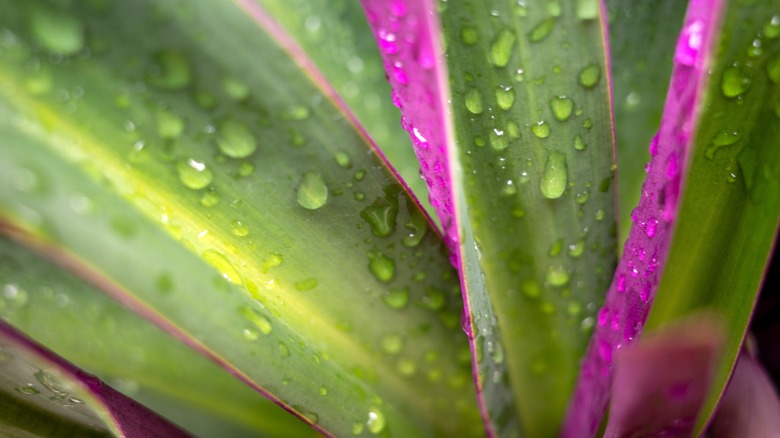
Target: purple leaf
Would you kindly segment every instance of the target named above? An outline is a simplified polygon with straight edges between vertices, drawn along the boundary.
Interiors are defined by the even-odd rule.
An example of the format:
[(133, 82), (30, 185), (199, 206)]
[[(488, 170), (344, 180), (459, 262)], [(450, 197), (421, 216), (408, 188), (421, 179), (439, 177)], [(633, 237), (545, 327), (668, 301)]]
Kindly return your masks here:
[(654, 297), (661, 276), (673, 229), (687, 156), (698, 121), (699, 95), (705, 85), (710, 54), (713, 49), (713, 35), (718, 24), (723, 5), (721, 0), (693, 0), (689, 5), (685, 22), (676, 49), (672, 76), (660, 129), (650, 145), (651, 160), (647, 168), (648, 175), (643, 187), (639, 204), (632, 214), (632, 225), (622, 258), (607, 294), (605, 303), (598, 315), (598, 322), (584, 361), (579, 381), (569, 408), (562, 435), (566, 437), (593, 436), (605, 411), (613, 376), (613, 358), (617, 350), (634, 341), (640, 334)]

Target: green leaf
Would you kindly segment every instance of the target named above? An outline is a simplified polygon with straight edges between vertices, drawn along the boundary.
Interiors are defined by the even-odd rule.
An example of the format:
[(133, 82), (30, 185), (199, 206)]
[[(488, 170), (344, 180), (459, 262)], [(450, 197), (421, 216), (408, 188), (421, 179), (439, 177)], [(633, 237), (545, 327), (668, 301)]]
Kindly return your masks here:
[(685, 315), (705, 310), (714, 312), (721, 318), (728, 336), (713, 388), (698, 418), (697, 434), (712, 414), (738, 356), (771, 251), (780, 215), (780, 37), (780, 26), (777, 7), (772, 1), (745, 2), (730, 1), (725, 12), (717, 50), (712, 60), (710, 81), (703, 93), (704, 104), (691, 158), (689, 174), (681, 196), (681, 206), (664, 276), (659, 286), (658, 296), (648, 319), (648, 327), (659, 327)]
[(0, 316), (33, 339), (82, 368), (97, 375), (155, 411), (181, 425), (196, 436), (248, 436), (247, 429), (254, 435), (279, 436), (301, 436), (313, 432), (304, 424), (218, 366), (118, 304), (88, 284), (6, 239), (0, 239), (0, 284), (2, 288), (15, 291), (10, 299), (0, 294)]
[[(363, 2), (385, 59), (385, 66), (404, 115), (404, 122), (415, 143), (448, 239), (461, 244), (459, 257), (469, 314), (465, 324), (472, 334), (478, 386), (491, 433), (510, 435), (521, 431), (529, 436), (555, 436), (563, 416), (600, 299), (599, 293), (606, 288), (615, 262), (612, 127), (603, 22), (598, 2), (490, 2), (464, 1), (438, 4), (446, 48), (446, 60), (439, 44), (434, 2)], [(448, 72), (438, 70), (445, 61)]]
[(400, 114), (391, 102), (390, 87), (385, 78), (381, 60), (362, 9), (356, 0), (253, 0), (263, 7), (281, 23), (316, 65), (318, 69), (349, 106), (372, 139), (380, 146), (383, 153), (431, 216), (436, 217), (427, 198), (427, 187), (419, 174), (420, 168), (407, 134), (399, 122)]
[(203, 1), (191, 2), (151, 2), (77, 3), (56, 12), (77, 23), (74, 31), (84, 35), (84, 46), (73, 55), (56, 54), (29, 26), (36, 9), (56, 7), (37, 0), (17, 9), (14, 2), (1, 2), (2, 25), (9, 29), (0, 54), (0, 151), (0, 215), (15, 226), (20, 239), (42, 245), (43, 251), (241, 378), (321, 430), (338, 436), (354, 433), (419, 435), (480, 433), (463, 334), (458, 325), (461, 308), (457, 280), (439, 238), (349, 118), (300, 67), (300, 54), (282, 50), (289, 40), (261, 9)]
[(676, 40), (683, 21), (687, 1), (669, 0), (658, 0), (651, 2), (640, 0), (607, 1), (610, 16), (609, 25), (611, 67), (613, 71), (614, 114), (616, 130), (618, 166), (617, 190), (619, 211), (618, 218), (619, 242), (625, 242), (630, 228), (632, 211), (638, 203), (645, 174), (644, 167), (650, 158), (647, 147), (659, 126), (672, 67), (672, 62)]

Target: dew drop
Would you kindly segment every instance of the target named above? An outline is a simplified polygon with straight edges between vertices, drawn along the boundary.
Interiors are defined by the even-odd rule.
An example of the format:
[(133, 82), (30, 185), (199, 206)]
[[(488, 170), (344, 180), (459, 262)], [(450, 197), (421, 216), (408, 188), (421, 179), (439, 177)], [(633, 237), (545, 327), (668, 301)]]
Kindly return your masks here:
[(414, 361), (407, 359), (402, 359), (397, 360), (399, 361), (396, 364), (396, 368), (401, 375), (407, 377), (413, 376), (417, 372), (417, 367)]
[(201, 162), (194, 159), (187, 159), (189, 160), (179, 162), (176, 167), (177, 169), (180, 181), (188, 188), (194, 190), (202, 189), (212, 183), (213, 175), (211, 171), (204, 162)]
[(225, 77), (222, 82), (222, 87), (226, 94), (232, 99), (237, 101), (241, 101), (247, 98), (250, 94), (250, 90), (248, 86), (244, 83), (234, 78), (230, 77)]
[(578, 77), (578, 81), (581, 86), (588, 89), (596, 86), (600, 80), (600, 76), (601, 70), (599, 64), (589, 64), (581, 70)]
[(52, 7), (45, 7), (40, 4), (32, 3), (30, 7), (30, 22), (32, 34), (42, 48), (51, 53), (64, 56), (76, 54), (82, 49), (85, 41), (84, 35), (85, 31), (83, 23), (66, 11), (62, 10), (56, 10)]
[(515, 100), (515, 93), (514, 89), (510, 86), (499, 86), (495, 94), (496, 100), (499, 107), (504, 110), (508, 110), (512, 107)]
[(532, 125), (531, 130), (537, 137), (541, 139), (546, 138), (550, 135), (551, 131), (550, 127), (548, 123), (544, 121), (540, 121)]
[(281, 115), (282, 120), (295, 121), (300, 121), (304, 120), (308, 118), (310, 113), (308, 108), (304, 106), (300, 105), (295, 105), (288, 107)]
[(271, 322), (268, 317), (264, 315), (251, 306), (246, 305), (239, 308), (239, 312), (242, 317), (251, 323), (259, 329), (262, 334), (267, 335), (271, 333), (273, 329)]
[(290, 353), (289, 349), (286, 344), (279, 340), (278, 345), (278, 350), (280, 357), (289, 357)]
[(574, 103), (572, 99), (565, 96), (558, 96), (553, 98), (549, 101), (549, 105), (555, 117), (558, 121), (565, 121), (570, 117), (574, 107)]
[(513, 49), (516, 41), (516, 37), (514, 33), (507, 29), (502, 29), (495, 38), (491, 46), (491, 62), (497, 67), (505, 67), (508, 63), (513, 52)]
[(574, 146), (575, 150), (581, 151), (586, 149), (587, 147), (582, 138), (579, 134), (577, 134), (574, 139)]
[(542, 194), (549, 199), (556, 199), (560, 197), (566, 189), (567, 179), (567, 172), (566, 155), (556, 151), (550, 151), (547, 155), (543, 174), (541, 179), (540, 186)]
[(386, 295), (383, 298), (384, 303), (390, 307), (396, 309), (401, 309), (407, 306), (409, 299), (410, 294), (408, 288), (403, 288), (399, 289), (393, 289)]
[(499, 151), (506, 149), (508, 146), (508, 141), (505, 135), (503, 130), (495, 129), (491, 130), (489, 135), (490, 141), (491, 146), (494, 150)]
[(241, 122), (231, 119), (227, 119), (220, 124), (219, 129), (219, 137), (217, 142), (220, 152), (229, 157), (234, 158), (244, 158), (248, 157), (255, 152), (257, 145), (254, 137), (248, 126)]
[(583, 254), (585, 246), (585, 242), (583, 238), (574, 244), (568, 246), (568, 255), (573, 258), (578, 258)]
[(377, 280), (383, 283), (388, 283), (395, 277), (395, 262), (390, 258), (380, 253), (372, 253), (369, 257), (369, 270)]
[(403, 346), (403, 341), (400, 336), (396, 335), (387, 335), (382, 338), (381, 343), (382, 349), (387, 353), (391, 355), (398, 354), (402, 350)]
[(768, 60), (766, 64), (766, 71), (769, 78), (772, 82), (776, 84), (780, 84), (780, 53), (777, 53)]
[(156, 71), (147, 77), (147, 82), (153, 87), (164, 90), (179, 90), (188, 86), (192, 79), (192, 70), (190, 64), (185, 55), (180, 52), (173, 50), (162, 50), (157, 52), (153, 55), (153, 59), (156, 66)]
[(467, 91), (465, 95), (465, 103), (467, 110), (473, 114), (481, 114), (483, 111), (483, 107), (482, 98), (480, 93), (478, 89), (472, 88)]
[(235, 220), (231, 222), (232, 228), (232, 233), (236, 236), (240, 237), (244, 237), (249, 234), (249, 230), (248, 226), (239, 220)]
[(32, 395), (39, 394), (40, 392), (34, 385), (30, 384), (25, 384), (27, 385), (20, 386), (15, 388), (16, 391), (21, 394), (26, 395)]
[(586, 203), (589, 198), (590, 192), (587, 190), (583, 190), (585, 191), (580, 192), (575, 195), (575, 200), (577, 203), (581, 205)]
[(465, 45), (470, 46), (477, 44), (479, 41), (479, 33), (477, 29), (473, 27), (465, 26), (461, 30), (460, 37), (461, 35), (461, 40)]
[(363, 209), (360, 213), (360, 217), (370, 225), (373, 235), (380, 237), (386, 237), (392, 234), (396, 227), (396, 220), (398, 212), (398, 207), (397, 203), (393, 202), (386, 197), (379, 197), (372, 204)]
[(251, 328), (245, 328), (241, 331), (245, 339), (249, 341), (254, 341), (258, 339), (259, 339), (259, 333), (255, 330)]
[(724, 96), (730, 98), (735, 98), (747, 91), (751, 84), (751, 79), (744, 75), (740, 67), (736, 65), (732, 65), (724, 70), (721, 83), (721, 90)]
[(205, 207), (212, 207), (218, 204), (221, 199), (218, 193), (213, 189), (207, 189), (203, 194), (200, 200), (201, 205)]
[(577, 17), (582, 20), (589, 20), (598, 18), (599, 12), (599, 0), (577, 0), (576, 5), (575, 13)]
[(550, 34), (553, 29), (555, 22), (553, 18), (548, 18), (538, 23), (528, 34), (528, 39), (532, 42), (539, 42), (546, 38)]
[(236, 284), (241, 284), (242, 282), (239, 274), (233, 265), (222, 253), (210, 249), (203, 252), (202, 256), (205, 261), (217, 269), (227, 281)]
[(368, 429), (371, 434), (376, 435), (380, 434), (384, 430), (386, 425), (386, 421), (384, 415), (379, 408), (375, 407), (370, 407), (368, 414), (368, 419), (366, 423)]
[(313, 172), (308, 172), (303, 175), (297, 189), (297, 202), (302, 207), (311, 210), (315, 210), (325, 205), (328, 198), (328, 188), (323, 178), (319, 173)]
[(568, 284), (570, 280), (570, 276), (565, 266), (550, 266), (547, 271), (546, 278), (546, 282), (551, 286), (556, 287), (560, 287), (564, 286)]
[(352, 164), (350, 156), (345, 152), (337, 152), (335, 155), (336, 160), (338, 165), (341, 167), (346, 169), (351, 168)]
[(185, 123), (183, 119), (169, 111), (162, 110), (157, 113), (157, 128), (159, 136), (163, 139), (168, 140), (173, 140), (179, 137), (183, 131), (185, 126)]
[(775, 15), (768, 21), (764, 25), (762, 31), (764, 36), (768, 39), (774, 39), (780, 37), (780, 15)]
[(310, 278), (303, 280), (299, 281), (294, 284), (295, 289), (299, 291), (308, 291), (313, 289), (317, 287), (319, 281), (314, 278)]

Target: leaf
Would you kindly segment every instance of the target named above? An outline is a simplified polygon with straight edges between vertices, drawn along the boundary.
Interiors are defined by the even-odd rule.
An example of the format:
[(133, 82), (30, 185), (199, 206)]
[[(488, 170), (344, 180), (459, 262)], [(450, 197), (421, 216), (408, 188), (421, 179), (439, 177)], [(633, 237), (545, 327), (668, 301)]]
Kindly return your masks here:
[[(747, 7), (739, 2), (691, 1), (675, 55), (675, 65), (660, 131), (650, 146), (652, 159), (640, 203), (632, 217), (634, 223), (605, 306), (600, 312), (596, 333), (587, 354), (576, 396), (571, 407), (567, 425), (567, 436), (584, 436), (586, 430), (592, 433), (600, 420), (608, 395), (614, 351), (633, 341), (641, 332), (651, 304), (656, 296), (647, 327), (661, 327), (694, 312), (707, 311), (721, 318), (727, 337), (722, 358), (694, 432), (699, 434), (727, 380), (747, 326), (778, 222), (773, 176), (780, 161), (774, 154), (779, 137), (776, 128), (777, 87), (771, 83), (770, 59), (778, 46), (769, 38), (762, 54), (757, 55), (750, 49), (755, 34), (773, 29), (771, 6), (764, 4)], [(763, 165), (759, 197), (744, 183), (738, 184), (737, 153), (759, 156)], [(742, 64), (734, 59), (749, 57), (751, 88), (734, 95), (733, 86), (740, 88), (746, 83), (732, 77)], [(744, 131), (745, 142), (729, 150), (727, 155), (714, 155), (723, 142), (736, 144)], [(745, 126), (739, 135), (734, 134), (736, 126)]]
[(280, 22), (316, 65), (318, 69), (349, 106), (372, 139), (381, 147), (381, 151), (430, 214), (435, 215), (426, 195), (428, 189), (420, 176), (420, 168), (407, 135), (399, 123), (400, 113), (391, 103), (390, 88), (384, 77), (382, 62), (359, 3), (351, 0), (255, 0)]
[[(602, 13), (598, 1), (534, 4), (464, 2), (444, 3), (364, 0), (364, 4), (385, 62), (385, 67), (411, 137), (451, 248), (457, 249), (468, 312), (465, 324), (471, 334), (480, 395), (490, 434), (506, 435), (521, 431), (531, 437), (556, 435), (577, 372), (579, 359), (585, 347), (601, 290), (605, 289), (614, 261), (612, 128)], [(446, 40), (446, 60), (442, 49)]]
[[(117, 388), (162, 415), (181, 425), (196, 436), (240, 436), (248, 430), (255, 436), (301, 436), (314, 431), (210, 361), (169, 336), (82, 281), (6, 239), (0, 239), (0, 283), (2, 290), (13, 291), (9, 298), (0, 293), (0, 316), (28, 336)], [(210, 426), (220, 433), (207, 433)], [(182, 406), (176, 410), (169, 407), (174, 404)]]
[(677, 34), (683, 23), (687, 1), (669, 0), (658, 0), (651, 2), (639, 0), (608, 1), (610, 18), (609, 27), (611, 63), (614, 99), (614, 115), (616, 128), (618, 173), (617, 184), (619, 214), (618, 218), (619, 242), (624, 243), (630, 229), (632, 209), (638, 204), (645, 175), (644, 167), (650, 158), (647, 147), (658, 128), (663, 111), (665, 94), (671, 72)]
[(184, 437), (189, 436), (144, 407), (134, 402), (25, 337), (0, 319), (0, 367), (3, 371), (0, 376), (0, 429), (3, 433), (18, 436), (105, 436), (109, 435), (133, 437)]
[(10, 233), (91, 282), (327, 434), (467, 434), (479, 428), (463, 335), (458, 326), (460, 305), (455, 274), (432, 227), (354, 125), (355, 121), (313, 82), (300, 53), (284, 51), (291, 39), (261, 9), (203, 1), (191, 2), (150, 2), (78, 3), (57, 12), (73, 21), (85, 44), (74, 54), (59, 54), (28, 27), (33, 9), (56, 7), (38, 0), (21, 9), (2, 4), (3, 24), (10, 32), (0, 59), (1, 170), (0, 213), (12, 226)]

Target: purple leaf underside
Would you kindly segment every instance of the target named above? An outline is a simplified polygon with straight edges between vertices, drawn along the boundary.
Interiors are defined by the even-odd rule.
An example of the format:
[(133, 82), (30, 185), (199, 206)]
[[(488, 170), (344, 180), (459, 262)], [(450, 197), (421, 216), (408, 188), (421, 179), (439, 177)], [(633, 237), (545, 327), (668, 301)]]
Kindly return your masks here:
[(641, 333), (660, 280), (673, 229), (687, 156), (698, 121), (699, 95), (705, 85), (710, 54), (714, 49), (713, 38), (723, 7), (722, 0), (692, 0), (689, 4), (684, 26), (678, 40), (667, 99), (659, 131), (649, 145), (651, 160), (646, 168), (647, 174), (639, 204), (632, 214), (632, 226), (618, 267), (599, 314), (593, 337), (584, 358), (579, 380), (570, 404), (562, 435), (567, 438), (593, 436), (603, 416), (609, 398), (614, 376), (614, 358), (617, 350), (635, 341)]

